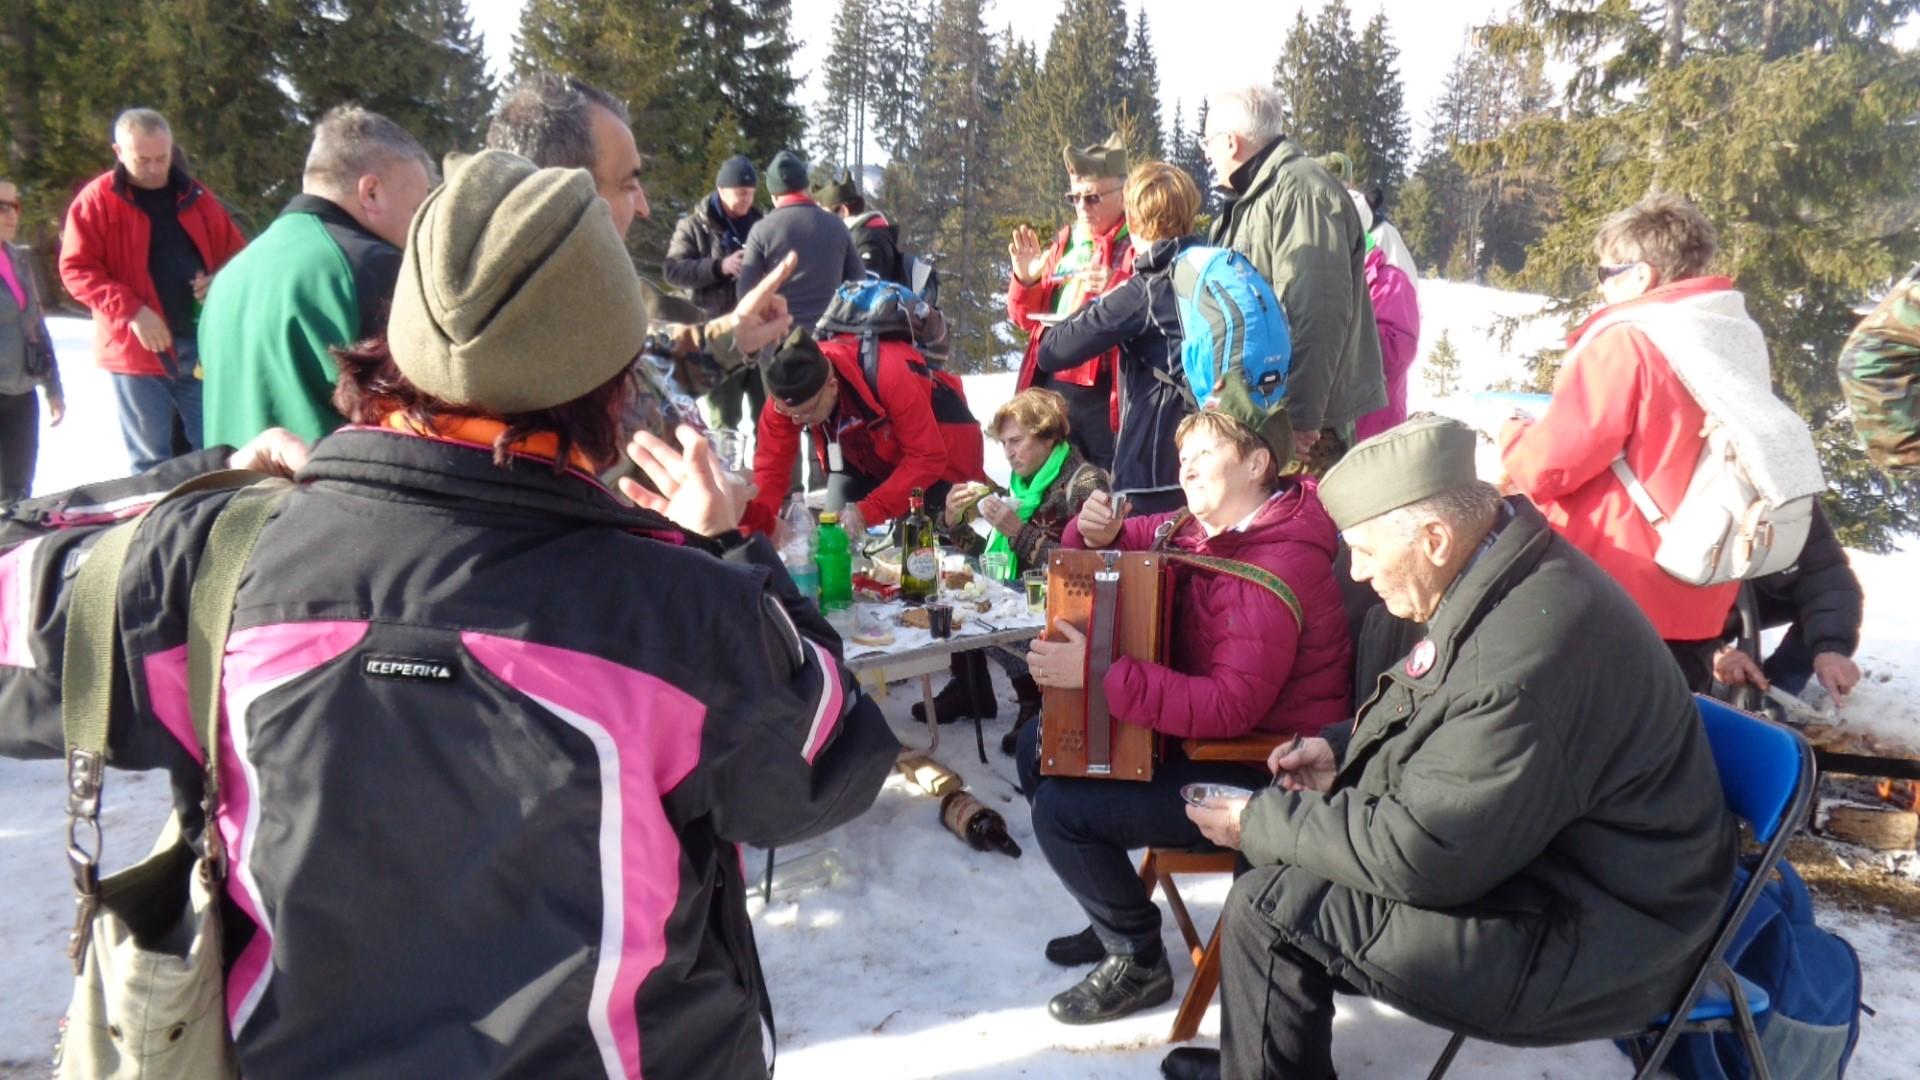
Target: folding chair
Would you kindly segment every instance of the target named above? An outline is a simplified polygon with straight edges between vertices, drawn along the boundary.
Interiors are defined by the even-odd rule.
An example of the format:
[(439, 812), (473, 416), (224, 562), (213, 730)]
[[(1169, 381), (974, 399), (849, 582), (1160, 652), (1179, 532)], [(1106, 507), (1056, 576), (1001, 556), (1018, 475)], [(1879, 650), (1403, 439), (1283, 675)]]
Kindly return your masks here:
[[(1647, 1029), (1628, 1036), (1638, 1069), (1635, 1080), (1647, 1080), (1658, 1072), (1681, 1034), (1735, 1031), (1739, 1036), (1756, 1080), (1771, 1079), (1753, 1016), (1771, 1007), (1766, 990), (1737, 975), (1724, 960), (1725, 952), (1771, 878), (1798, 823), (1805, 820), (1814, 795), (1814, 761), (1811, 747), (1796, 731), (1702, 695), (1695, 695), (1730, 812), (1747, 823), (1764, 852), (1722, 923), (1707, 953), (1673, 1012), (1655, 1019)], [(1455, 1032), (1428, 1078), (1437, 1080), (1445, 1074), (1466, 1037)], [(1639, 1038), (1657, 1036), (1652, 1052), (1643, 1055)]]
[[(1170, 1035), (1170, 1042), (1183, 1042), (1196, 1037), (1199, 1023), (1218, 989), (1220, 924), (1216, 922), (1204, 946), (1174, 881), (1174, 875), (1233, 873), (1239, 853), (1210, 845), (1195, 849), (1149, 848), (1138, 869), (1150, 899), (1157, 888), (1163, 892), (1196, 969), (1177, 1011)], [(1182, 745), (1187, 758), (1194, 761), (1228, 761), (1262, 765), (1274, 749), (1292, 736), (1258, 734), (1237, 739), (1215, 741), (1185, 740)]]

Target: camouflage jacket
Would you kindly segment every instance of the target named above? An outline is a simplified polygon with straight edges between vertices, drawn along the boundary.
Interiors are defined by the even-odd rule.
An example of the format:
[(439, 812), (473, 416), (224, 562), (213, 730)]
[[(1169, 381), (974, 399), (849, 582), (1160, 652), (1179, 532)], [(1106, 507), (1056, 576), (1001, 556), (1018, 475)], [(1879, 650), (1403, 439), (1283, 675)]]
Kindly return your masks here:
[(1853, 331), (1839, 355), (1838, 368), (1841, 386), (1852, 413), (1854, 427), (1872, 463), (1902, 482), (1920, 482), (1920, 266), (1915, 267)]

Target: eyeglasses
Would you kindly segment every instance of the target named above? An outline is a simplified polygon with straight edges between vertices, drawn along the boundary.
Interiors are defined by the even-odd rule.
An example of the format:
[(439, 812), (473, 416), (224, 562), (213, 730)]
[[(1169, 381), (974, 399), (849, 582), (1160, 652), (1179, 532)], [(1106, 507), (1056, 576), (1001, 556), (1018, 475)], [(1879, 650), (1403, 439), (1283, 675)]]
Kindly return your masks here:
[(1603, 283), (1620, 274), (1635, 268), (1640, 263), (1629, 263), (1614, 265), (1602, 264), (1598, 266), (1596, 273), (1596, 279), (1598, 283)]
[(1069, 192), (1064, 195), (1065, 202), (1071, 206), (1085, 205), (1089, 209), (1098, 206), (1105, 196), (1114, 194), (1113, 189), (1106, 192), (1079, 193)]
[(0, 201), (0, 212), (20, 213), (23, 204), (17, 201)]

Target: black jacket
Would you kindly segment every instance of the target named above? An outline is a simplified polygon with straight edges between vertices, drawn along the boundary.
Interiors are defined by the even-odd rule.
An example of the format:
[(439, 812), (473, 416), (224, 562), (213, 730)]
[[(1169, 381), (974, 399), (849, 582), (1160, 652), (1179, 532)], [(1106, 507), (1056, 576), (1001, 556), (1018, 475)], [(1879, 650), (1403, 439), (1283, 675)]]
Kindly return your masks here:
[[(831, 828), (867, 809), (899, 746), (840, 661), (840, 641), (759, 540), (722, 549), (645, 511), (623, 508), (590, 478), (529, 457), (496, 468), (488, 448), (379, 430), (347, 429), (325, 438), (264, 531), (239, 585), (223, 683), (232, 751), (221, 754), (222, 826), (229, 839), (227, 988), (240, 1067), (249, 1078), (337, 1076), (765, 1078), (775, 1039), (749, 920), (739, 844), (780, 847)], [(186, 617), (190, 580), (225, 491), (181, 497), (151, 512), (134, 540), (121, 582), (119, 647), (130, 692), (116, 699), (109, 758), (119, 769), (167, 768), (182, 806), (198, 805), (202, 774), (186, 747)], [(143, 478), (36, 503), (43, 514), (0, 534), (0, 571), (22, 600), (0, 613), (0, 754), (61, 756), (60, 672), (72, 578), (63, 571), (103, 534), (92, 522), (137, 508), (137, 488), (161, 491), (222, 455), (171, 462)], [(108, 826), (116, 851), (137, 851), (146, 837)]]
[(1737, 847), (1710, 747), (1679, 670), (1637, 605), (1590, 559), (1555, 534), (1533, 505), (1518, 497), (1504, 529), (1452, 585), (1412, 653), (1400, 653), (1406, 638), (1383, 607), (1370, 614), (1355, 666), (1373, 674), (1331, 793), (1261, 791), (1242, 816), (1243, 853), (1255, 866), (1282, 866), (1253, 904), (1287, 940), (1365, 992), (1423, 1019), (1477, 1037), (1519, 1045), (1548, 1045), (1633, 1031), (1674, 1005), (1725, 909)]
[(710, 194), (699, 206), (678, 220), (663, 262), (663, 274), (671, 286), (688, 291), (694, 304), (710, 318), (731, 312), (736, 302), (734, 279), (721, 273), (721, 264), (728, 255), (743, 249), (750, 230), (763, 216), (761, 209), (754, 205), (743, 218), (731, 219), (719, 205), (717, 196)]
[[(1844, 551), (1817, 501), (1810, 531), (1798, 561), (1790, 568), (1752, 581), (1762, 628), (1793, 624), (1812, 655), (1829, 652), (1851, 657), (1858, 648), (1863, 617), (1864, 593)], [(1725, 637), (1736, 638), (1741, 630), (1738, 608), (1730, 612)]]
[(857, 252), (867, 271), (883, 280), (893, 281), (910, 287), (912, 282), (904, 280), (899, 263), (898, 227), (877, 211), (868, 211), (849, 220), (848, 227)]
[(1202, 241), (1197, 236), (1158, 241), (1134, 258), (1134, 275), (1041, 336), (1037, 362), (1041, 371), (1063, 371), (1119, 347), (1120, 423), (1116, 437), (1112, 478), (1115, 493), (1133, 494), (1179, 490), (1178, 454), (1174, 444), (1175, 430), (1191, 408), (1181, 357), (1183, 337), (1171, 272), (1179, 254)]

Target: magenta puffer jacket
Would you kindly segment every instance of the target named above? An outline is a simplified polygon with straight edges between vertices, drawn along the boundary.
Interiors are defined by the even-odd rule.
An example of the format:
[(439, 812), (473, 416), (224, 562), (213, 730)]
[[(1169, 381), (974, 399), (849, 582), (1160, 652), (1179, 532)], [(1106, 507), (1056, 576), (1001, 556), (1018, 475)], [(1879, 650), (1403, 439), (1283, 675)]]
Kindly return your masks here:
[(1355, 423), (1355, 442), (1395, 427), (1408, 417), (1408, 379), (1418, 350), (1420, 322), (1417, 288), (1404, 272), (1395, 266), (1376, 248), (1368, 253), (1365, 264), (1366, 277), (1378, 331), (1388, 403), (1385, 407), (1362, 417)]
[[(1104, 688), (1114, 716), (1177, 738), (1229, 739), (1260, 731), (1311, 735), (1350, 717), (1351, 643), (1333, 566), (1338, 532), (1318, 498), (1313, 479), (1290, 481), (1257, 512), (1249, 526), (1207, 537), (1197, 521), (1189, 519), (1169, 543), (1174, 550), (1248, 562), (1278, 575), (1297, 595), (1304, 617), (1304, 629), (1282, 602), (1267, 590), (1238, 578), (1187, 566), (1174, 566), (1174, 632), (1168, 665), (1122, 658), (1109, 669)], [(1124, 550), (1147, 550), (1159, 525), (1174, 514), (1127, 519), (1113, 547)], [(1062, 540), (1067, 548), (1085, 548), (1074, 519)]]

